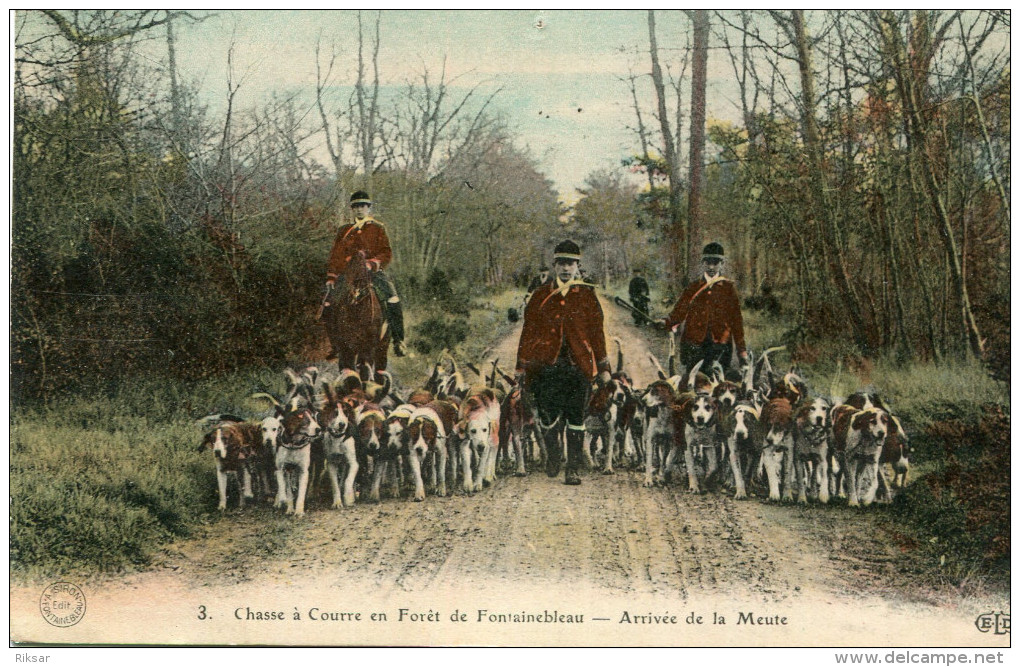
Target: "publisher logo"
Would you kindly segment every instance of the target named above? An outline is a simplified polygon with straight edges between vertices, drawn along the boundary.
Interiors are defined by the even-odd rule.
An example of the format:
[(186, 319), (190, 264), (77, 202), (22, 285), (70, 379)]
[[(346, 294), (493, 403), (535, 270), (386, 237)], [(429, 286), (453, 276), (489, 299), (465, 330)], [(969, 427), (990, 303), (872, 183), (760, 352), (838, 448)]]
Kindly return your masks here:
[(991, 612), (981, 615), (975, 620), (975, 624), (978, 630), (983, 633), (992, 633), (997, 635), (1010, 634), (1010, 614), (1001, 612)]
[(82, 590), (76, 585), (64, 582), (58, 582), (50, 585), (44, 590), (40, 602), (40, 608), (43, 618), (50, 624), (57, 627), (70, 627), (79, 622), (86, 612), (86, 601)]

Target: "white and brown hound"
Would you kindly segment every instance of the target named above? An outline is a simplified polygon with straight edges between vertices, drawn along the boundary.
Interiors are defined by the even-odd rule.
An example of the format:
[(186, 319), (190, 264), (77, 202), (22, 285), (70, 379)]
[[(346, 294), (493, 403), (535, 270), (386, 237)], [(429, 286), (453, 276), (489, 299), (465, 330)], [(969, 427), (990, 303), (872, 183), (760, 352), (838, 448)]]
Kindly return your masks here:
[(793, 407), (787, 398), (772, 398), (761, 410), (761, 429), (764, 434), (758, 471), (765, 470), (769, 486), (769, 499), (775, 501), (793, 499), (794, 466), (793, 461), (795, 444), (794, 440), (795, 424)]
[(462, 483), (465, 494), (481, 491), (484, 483), (490, 485), (495, 482), (495, 460), (499, 445), (499, 428), (501, 417), (500, 401), (494, 388), (486, 387), (472, 389), (461, 403), (458, 412), (458, 420), (455, 427), (460, 446), (460, 461), (462, 469)]
[(354, 505), (356, 497), (354, 485), (359, 466), (353, 429), (354, 415), (353, 408), (338, 396), (327, 385), (326, 392), (326, 400), (318, 416), (323, 428), (323, 443), (326, 473), (332, 489), (332, 508), (350, 507)]
[(240, 488), (239, 499), (239, 508), (244, 509), (247, 500), (253, 500), (252, 483), (252, 473), (253, 463), (257, 457), (257, 450), (260, 440), (259, 425), (254, 423), (229, 421), (225, 420), (205, 435), (199, 447), (199, 452), (211, 448), (215, 459), (219, 500), (218, 509), (225, 512), (227, 504), (227, 486), (230, 475), (236, 477)]
[(819, 397), (803, 404), (796, 412), (795, 422), (796, 424), (794, 458), (797, 486), (797, 502), (806, 503), (809, 497), (815, 499), (824, 504), (829, 502), (829, 473), (828, 468), (831, 427), (830, 414), (832, 407), (826, 399)]
[[(902, 489), (906, 484), (910, 464), (909, 459), (912, 450), (909, 444), (909, 439), (898, 418), (890, 413), (891, 426), (886, 438), (879, 461), (879, 490), (885, 500), (892, 500), (893, 488)], [(891, 465), (893, 472), (892, 484), (887, 480), (883, 469), (886, 464)]]
[[(275, 452), (277, 491), (276, 506), (285, 507), (288, 514), (303, 515), (309, 480), (311, 457), (312, 441), (319, 433), (320, 429), (315, 416), (311, 409), (306, 407), (288, 411), (282, 415), (283, 428)], [(296, 471), (296, 485), (292, 478)]]
[[(887, 412), (881, 408), (873, 407), (859, 410), (851, 405), (844, 404), (836, 407), (832, 412), (833, 430), (833, 444), (847, 491), (849, 506), (869, 505), (873, 501), (879, 484), (878, 475), (879, 461), (886, 438), (890, 430), (891, 421)], [(837, 480), (836, 488), (840, 488)]]
[[(533, 448), (535, 443), (539, 443), (540, 451), (544, 451), (544, 444), (539, 434), (537, 424), (537, 413), (530, 399), (519, 386), (513, 386), (507, 394), (501, 407), (500, 441), (503, 448), (512, 448), (515, 461), (514, 476), (526, 476), (526, 460), (534, 460)], [(540, 455), (540, 462), (544, 465), (544, 455)]]
[(428, 456), (432, 460), (431, 480), (438, 496), (446, 497), (447, 438), (453, 431), (457, 417), (457, 407), (448, 401), (436, 400), (414, 410), (410, 417), (408, 424), (409, 461), (415, 488), (414, 500), (420, 502), (426, 498), (421, 469)]

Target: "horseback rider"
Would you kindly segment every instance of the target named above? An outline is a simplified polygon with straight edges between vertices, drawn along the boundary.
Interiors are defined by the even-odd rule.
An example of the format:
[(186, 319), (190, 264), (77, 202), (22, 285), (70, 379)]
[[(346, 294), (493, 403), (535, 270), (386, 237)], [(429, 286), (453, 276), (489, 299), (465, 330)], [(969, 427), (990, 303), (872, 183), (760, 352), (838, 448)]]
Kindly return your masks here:
[[(392, 261), (392, 252), (387, 234), (383, 223), (371, 215), (372, 202), (368, 192), (358, 190), (351, 195), (350, 205), (356, 220), (340, 227), (334, 241), (328, 262), (326, 286), (327, 290), (332, 289), (339, 280), (342, 284), (344, 271), (352, 257), (359, 251), (364, 251), (366, 266), (371, 273), (372, 283), (383, 309), (390, 332), (395, 356), (402, 357), (406, 355), (404, 344), (404, 326), (402, 305), (392, 280), (383, 271)], [(333, 350), (329, 358), (335, 357), (337, 346), (334, 341), (336, 326), (336, 309), (330, 305), (325, 308), (323, 313)]]
[(517, 384), (534, 395), (548, 456), (546, 473), (551, 477), (558, 476), (562, 458), (561, 435), (566, 432), (567, 454), (565, 483), (571, 486), (582, 483), (578, 474), (584, 439), (584, 412), (593, 379), (603, 384), (610, 381), (610, 366), (606, 350), (602, 310), (593, 286), (579, 279), (580, 248), (573, 241), (565, 240), (556, 246), (554, 252), (554, 278), (535, 289), (525, 309), (516, 367)]
[(632, 313), (636, 325), (641, 325), (651, 320), (648, 318), (649, 308), (649, 286), (647, 280), (643, 277), (641, 269), (635, 268), (633, 271), (633, 277), (630, 282), (628, 290), (631, 303), (639, 312), (647, 316), (643, 318), (637, 313)]
[(703, 250), (702, 264), (703, 276), (686, 287), (668, 317), (660, 322), (665, 329), (674, 330), (683, 324), (683, 331), (680, 343), (681, 362), (688, 370), (703, 359), (705, 369), (717, 360), (726, 368), (730, 367), (732, 347), (734, 343), (742, 363), (746, 363), (747, 357), (739, 299), (733, 281), (722, 275), (725, 260), (723, 245), (713, 242), (706, 245)]

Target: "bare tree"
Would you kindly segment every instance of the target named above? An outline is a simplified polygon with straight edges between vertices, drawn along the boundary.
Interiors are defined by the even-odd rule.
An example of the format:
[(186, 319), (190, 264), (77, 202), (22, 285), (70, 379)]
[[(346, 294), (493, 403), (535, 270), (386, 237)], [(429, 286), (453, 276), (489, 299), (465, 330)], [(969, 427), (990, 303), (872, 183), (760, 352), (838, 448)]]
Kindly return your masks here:
[(666, 95), (664, 79), (659, 57), (659, 48), (657, 43), (654, 10), (648, 10), (648, 24), (653, 86), (655, 90), (660, 130), (662, 135), (664, 154), (668, 170), (669, 200), (669, 219), (666, 231), (667, 242), (663, 245), (667, 254), (666, 263), (670, 283), (678, 286), (685, 281), (688, 273), (687, 259), (690, 247), (687, 227), (681, 213), (682, 185), (680, 174), (680, 161), (677, 148), (677, 140), (670, 125), (666, 104)]
[(703, 234), (703, 200), (702, 191), (705, 179), (704, 170), (707, 65), (708, 57), (709, 15), (707, 10), (695, 10), (689, 12), (693, 25), (693, 53), (690, 131), (690, 164), (689, 173), (687, 263), (688, 271), (693, 267), (698, 265)]

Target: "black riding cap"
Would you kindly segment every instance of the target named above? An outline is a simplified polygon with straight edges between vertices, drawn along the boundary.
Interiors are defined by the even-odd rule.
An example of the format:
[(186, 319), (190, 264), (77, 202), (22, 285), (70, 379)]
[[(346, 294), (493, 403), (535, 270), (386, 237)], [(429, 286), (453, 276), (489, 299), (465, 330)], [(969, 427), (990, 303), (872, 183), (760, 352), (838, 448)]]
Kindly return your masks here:
[(554, 259), (580, 260), (581, 254), (579, 246), (574, 242), (570, 240), (564, 240), (557, 245), (554, 250)]
[(703, 250), (703, 259), (711, 259), (724, 260), (724, 250), (722, 245), (717, 242), (713, 242), (706, 245)]
[(372, 202), (368, 193), (364, 191), (359, 191), (354, 192), (351, 196), (350, 204), (353, 208), (353, 206), (361, 204), (366, 204), (370, 205), (374, 202)]

